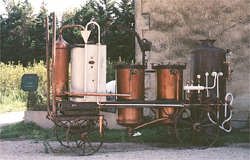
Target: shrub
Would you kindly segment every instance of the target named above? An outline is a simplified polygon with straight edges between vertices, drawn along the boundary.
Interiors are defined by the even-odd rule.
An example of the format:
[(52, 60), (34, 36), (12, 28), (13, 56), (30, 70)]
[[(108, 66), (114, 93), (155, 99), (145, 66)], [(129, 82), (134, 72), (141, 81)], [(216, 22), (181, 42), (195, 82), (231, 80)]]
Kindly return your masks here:
[(37, 101), (36, 103), (39, 104), (44, 104), (46, 101), (45, 92), (46, 94), (46, 68), (43, 61), (39, 61), (41, 62), (34, 62), (32, 65), (30, 64), (26, 67), (19, 63), (15, 66), (11, 61), (7, 64), (1, 63), (0, 61), (0, 112), (12, 111), (19, 110), (24, 108), (27, 101), (28, 93), (25, 92), (21, 90), (21, 78), (23, 74), (28, 73), (34, 73), (38, 75), (39, 77), (39, 85), (37, 90), (35, 93)]

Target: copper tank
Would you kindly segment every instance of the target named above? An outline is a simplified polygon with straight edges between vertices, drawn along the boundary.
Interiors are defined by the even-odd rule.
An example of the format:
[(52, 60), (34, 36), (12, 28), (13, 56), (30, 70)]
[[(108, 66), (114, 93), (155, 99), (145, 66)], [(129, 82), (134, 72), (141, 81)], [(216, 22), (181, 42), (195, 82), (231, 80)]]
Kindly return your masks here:
[[(168, 64), (166, 65), (158, 65), (153, 67), (153, 69), (156, 69), (157, 77), (157, 100), (169, 100), (174, 102), (182, 100), (183, 77), (183, 69), (185, 69), (186, 65), (177, 64)], [(159, 109), (159, 115), (162, 119), (164, 117), (168, 117), (170, 118), (164, 121), (162, 122), (164, 123), (171, 123), (172, 119), (171, 118), (175, 111), (174, 107), (164, 107)]]
[(67, 90), (68, 86), (68, 75), (69, 57), (68, 59), (69, 54), (69, 50), (68, 43), (63, 39), (62, 35), (59, 35), (59, 37), (57, 41), (56, 42), (56, 48), (54, 66), (54, 72), (55, 90), (55, 94), (58, 95), (62, 94), (63, 91)]
[[(117, 70), (117, 93), (126, 94), (130, 94), (130, 96), (128, 97), (119, 97), (118, 101), (144, 100), (144, 67), (141, 65), (129, 65), (121, 64), (116, 66)], [(128, 127), (132, 127), (137, 125), (141, 123), (142, 120), (143, 110), (142, 108), (128, 107), (124, 108), (119, 108), (118, 111), (118, 118), (117, 120), (118, 124), (123, 125)]]
[[(193, 77), (194, 81), (194, 85), (198, 85), (197, 79), (196, 76), (197, 74), (201, 75), (200, 85), (206, 86), (205, 85), (205, 73), (207, 72), (211, 74), (213, 72), (222, 72), (223, 74), (224, 75), (220, 78), (219, 85), (219, 91), (221, 99), (225, 98), (226, 92), (226, 71), (227, 67), (225, 61), (226, 63), (226, 51), (223, 49), (216, 47), (213, 45), (215, 41), (216, 40), (205, 39), (207, 40), (200, 40), (200, 46), (199, 46), (191, 52), (192, 58), (192, 64), (191, 73)], [(202, 95), (201, 100), (203, 101), (210, 100), (210, 103), (214, 103), (217, 102), (217, 91), (216, 87), (213, 89), (209, 90), (209, 97), (206, 97), (206, 91), (202, 91)], [(197, 92), (196, 93), (192, 95), (192, 100), (194, 103), (197, 102), (198, 97)], [(208, 86), (212, 86), (213, 84), (213, 77), (209, 76), (208, 81)]]

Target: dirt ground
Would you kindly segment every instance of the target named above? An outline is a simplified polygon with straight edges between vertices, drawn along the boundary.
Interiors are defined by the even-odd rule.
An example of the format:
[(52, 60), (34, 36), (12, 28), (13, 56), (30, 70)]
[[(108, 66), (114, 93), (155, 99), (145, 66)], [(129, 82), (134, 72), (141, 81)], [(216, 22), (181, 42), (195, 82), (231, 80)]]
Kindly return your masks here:
[(47, 159), (52, 160), (70, 160), (74, 159), (79, 160), (117, 160), (199, 160), (203, 159), (210, 160), (245, 160), (250, 159), (250, 145), (249, 143), (229, 145), (230, 146), (211, 148), (204, 149), (194, 148), (188, 149), (155, 147), (151, 145), (147, 144), (123, 143), (107, 143), (103, 145), (99, 152), (94, 155), (90, 156), (79, 156), (71, 151), (66, 149), (62, 147), (56, 142), (48, 142), (53, 149), (48, 149), (45, 142), (41, 141), (27, 140), (10, 141), (4, 140), (0, 140), (0, 159), (9, 160), (26, 160), (30, 159), (43, 160)]

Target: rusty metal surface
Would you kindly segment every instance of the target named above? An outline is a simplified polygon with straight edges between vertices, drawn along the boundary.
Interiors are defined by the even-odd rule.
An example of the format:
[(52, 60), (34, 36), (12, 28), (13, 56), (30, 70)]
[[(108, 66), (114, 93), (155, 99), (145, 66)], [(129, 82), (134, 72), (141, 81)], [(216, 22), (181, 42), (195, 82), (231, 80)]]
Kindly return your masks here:
[(61, 34), (56, 42), (56, 43), (55, 62), (54, 67), (55, 89), (55, 93), (56, 95), (60, 95), (64, 90), (67, 90), (68, 84), (68, 70), (69, 60), (68, 56), (69, 56), (68, 44), (63, 38)]
[[(121, 94), (130, 94), (130, 96), (126, 97), (118, 97), (118, 100), (144, 100), (144, 67), (140, 65), (127, 65), (129, 66), (119, 65), (121, 66), (117, 66), (117, 92)], [(119, 108), (118, 111), (118, 117), (117, 122), (122, 125), (128, 126), (140, 124), (142, 120), (142, 108), (135, 108), (131, 107), (125, 108)]]
[[(192, 79), (193, 77), (195, 84), (193, 85), (197, 85), (197, 80), (196, 75), (199, 74), (201, 75), (201, 85), (205, 86), (205, 73), (207, 72), (211, 74), (213, 72), (223, 72), (224, 74), (225, 75), (226, 66), (225, 61), (226, 63), (226, 51), (223, 49), (215, 47), (213, 44), (216, 40), (211, 40), (207, 39), (209, 40), (202, 40), (200, 46), (199, 46), (191, 52), (192, 56), (192, 69), (191, 67)], [(225, 97), (226, 91), (226, 76), (222, 76), (224, 77), (220, 79), (220, 84), (219, 82), (220, 90), (219, 88), (220, 93), (220, 97)], [(212, 99), (215, 101), (216, 99), (216, 88), (209, 91)], [(213, 77), (209, 76), (209, 86), (212, 86), (213, 82)], [(194, 95), (194, 100), (196, 97), (196, 95)], [(205, 95), (204, 91), (202, 95)], [(203, 99), (205, 99), (205, 96), (203, 96)]]

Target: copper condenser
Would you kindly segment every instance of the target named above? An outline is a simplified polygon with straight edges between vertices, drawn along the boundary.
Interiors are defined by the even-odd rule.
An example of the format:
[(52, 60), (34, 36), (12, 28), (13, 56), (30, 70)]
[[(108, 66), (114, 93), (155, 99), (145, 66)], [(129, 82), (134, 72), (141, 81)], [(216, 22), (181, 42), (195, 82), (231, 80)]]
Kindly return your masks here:
[[(175, 102), (182, 100), (183, 77), (183, 70), (185, 69), (186, 65), (182, 64), (168, 64), (166, 65), (162, 65), (152, 66), (154, 67), (152, 68), (156, 70), (157, 80), (157, 100), (166, 100), (170, 101)], [(162, 118), (170, 118), (164, 121), (162, 122), (164, 123), (171, 123), (172, 121), (172, 115), (173, 115), (175, 111), (174, 107), (164, 107), (159, 109), (159, 116)]]
[(63, 91), (67, 90), (68, 86), (68, 74), (69, 56), (69, 52), (68, 43), (63, 39), (62, 35), (59, 35), (59, 37), (57, 41), (56, 42), (56, 51), (54, 56), (55, 60), (54, 63), (54, 78), (53, 78), (55, 85), (55, 94), (57, 95), (61, 95)]
[[(142, 65), (134, 65), (120, 64), (116, 66), (117, 72), (117, 92), (123, 94), (127, 94), (131, 95), (127, 97), (120, 97), (119, 96), (118, 101), (129, 101), (144, 100), (144, 66)], [(128, 127), (132, 127), (137, 125), (141, 123), (143, 114), (143, 109), (141, 108), (136, 108), (132, 106), (133, 107), (119, 108), (118, 111), (118, 118), (117, 120), (118, 124)]]

